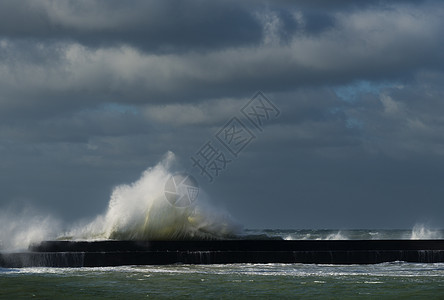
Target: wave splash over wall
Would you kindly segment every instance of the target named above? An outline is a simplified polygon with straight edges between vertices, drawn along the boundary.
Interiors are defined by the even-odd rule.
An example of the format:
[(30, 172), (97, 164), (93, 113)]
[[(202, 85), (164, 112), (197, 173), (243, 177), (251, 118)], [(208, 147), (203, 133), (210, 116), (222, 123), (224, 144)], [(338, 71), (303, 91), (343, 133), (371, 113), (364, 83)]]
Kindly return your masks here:
[(30, 244), (36, 243), (46, 239), (53, 239), (60, 234), (61, 223), (53, 217), (44, 214), (40, 211), (32, 207), (29, 206), (22, 208), (14, 207), (0, 210), (0, 251), (26, 250)]
[(155, 166), (144, 171), (140, 178), (133, 183), (116, 186), (112, 193), (106, 213), (97, 217), (90, 223), (73, 230), (68, 234), (74, 239), (93, 239), (98, 240), (105, 239), (128, 240), (155, 240), (178, 239), (218, 239), (233, 236), (239, 231), (239, 227), (226, 212), (214, 208), (209, 205), (200, 197), (193, 203), (186, 207), (176, 207), (166, 200), (164, 189), (165, 184), (172, 175), (171, 166), (175, 159), (173, 152), (168, 152), (163, 160)]

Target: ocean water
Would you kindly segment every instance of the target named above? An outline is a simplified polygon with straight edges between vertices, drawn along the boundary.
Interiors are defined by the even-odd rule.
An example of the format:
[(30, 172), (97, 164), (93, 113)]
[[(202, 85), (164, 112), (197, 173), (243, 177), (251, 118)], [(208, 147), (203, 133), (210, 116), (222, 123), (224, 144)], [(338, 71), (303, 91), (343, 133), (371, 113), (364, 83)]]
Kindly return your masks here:
[(1, 294), (2, 299), (63, 299), (80, 299), (84, 298), (105, 299), (158, 298), (232, 299), (257, 297), (264, 298), (345, 299), (365, 298), (372, 299), (380, 298), (395, 299), (403, 298), (422, 299), (444, 299), (444, 264), (411, 264), (397, 262), (375, 265), (354, 265), (348, 266), (334, 265), (274, 264), (199, 265), (137, 266), (102, 268), (82, 268), (62, 269), (40, 268), (18, 269), (0, 269)]
[(375, 229), (371, 230), (367, 229), (346, 229), (342, 230), (334, 229), (301, 229), (297, 230), (287, 229), (260, 229), (262, 230), (248, 229), (244, 230), (239, 236), (246, 238), (276, 238), (288, 240), (376, 240), (399, 239), (403, 240), (418, 239), (444, 239), (444, 229), (432, 229), (421, 224), (417, 224), (411, 229), (392, 229), (388, 230), (380, 229)]
[[(160, 266), (130, 266), (95, 268), (40, 268), (0, 269), (0, 299), (99, 299), (161, 298), (230, 299), (260, 298), (325, 299), (444, 299), (444, 263), (426, 264), (396, 262), (372, 265), (328, 265), (306, 264), (238, 264), (216, 265), (187, 265), (183, 264)], [(272, 238), (301, 239), (368, 239), (401, 238), (405, 239), (439, 237), (443, 230), (428, 230), (422, 227), (411, 230), (245, 230), (245, 237), (259, 236)]]

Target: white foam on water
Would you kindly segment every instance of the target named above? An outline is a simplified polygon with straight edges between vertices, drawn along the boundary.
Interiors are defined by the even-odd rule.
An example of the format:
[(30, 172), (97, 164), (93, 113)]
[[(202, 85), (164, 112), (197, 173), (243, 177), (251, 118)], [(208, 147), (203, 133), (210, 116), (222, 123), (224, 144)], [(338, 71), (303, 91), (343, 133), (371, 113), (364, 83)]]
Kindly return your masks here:
[(336, 232), (334, 232), (326, 234), (322, 232), (320, 233), (307, 233), (302, 235), (293, 233), (294, 234), (287, 234), (283, 236), (284, 241), (285, 240), (347, 240), (348, 238), (345, 234), (340, 231)]
[(328, 240), (347, 240), (348, 238), (341, 233), (341, 231), (336, 232), (338, 233), (332, 233), (328, 235), (324, 238), (321, 239)]

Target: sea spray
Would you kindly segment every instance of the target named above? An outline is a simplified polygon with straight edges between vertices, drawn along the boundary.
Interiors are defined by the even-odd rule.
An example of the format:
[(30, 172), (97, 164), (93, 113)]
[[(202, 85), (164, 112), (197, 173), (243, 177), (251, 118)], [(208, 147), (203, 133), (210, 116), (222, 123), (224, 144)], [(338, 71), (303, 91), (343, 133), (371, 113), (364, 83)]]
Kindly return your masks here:
[(433, 230), (428, 228), (423, 224), (416, 224), (413, 228), (411, 234), (410, 239), (442, 239), (442, 233), (438, 230)]
[(282, 237), (285, 240), (346, 240), (350, 238), (343, 231), (339, 230), (340, 231), (330, 230), (294, 230), (289, 234), (283, 234)]
[(5, 251), (22, 251), (27, 249), (30, 244), (49, 239), (55, 238), (60, 232), (60, 222), (53, 217), (42, 213), (36, 209), (29, 206), (27, 206), (19, 210), (11, 208), (1, 209), (0, 212), (0, 250)]
[(336, 232), (338, 233), (332, 233), (328, 235), (323, 239), (327, 240), (347, 240), (348, 238), (340, 231)]
[(211, 239), (228, 237), (233, 235), (239, 230), (239, 226), (235, 224), (227, 213), (213, 208), (205, 202), (205, 193), (202, 192), (198, 200), (187, 207), (176, 207), (166, 200), (164, 187), (166, 182), (172, 175), (171, 167), (175, 159), (173, 152), (168, 152), (163, 160), (155, 166), (144, 171), (139, 179), (133, 183), (118, 186), (113, 190), (106, 213), (99, 216), (89, 224), (72, 231), (70, 235), (75, 239), (107, 239), (130, 240), (140, 240), (189, 239)]

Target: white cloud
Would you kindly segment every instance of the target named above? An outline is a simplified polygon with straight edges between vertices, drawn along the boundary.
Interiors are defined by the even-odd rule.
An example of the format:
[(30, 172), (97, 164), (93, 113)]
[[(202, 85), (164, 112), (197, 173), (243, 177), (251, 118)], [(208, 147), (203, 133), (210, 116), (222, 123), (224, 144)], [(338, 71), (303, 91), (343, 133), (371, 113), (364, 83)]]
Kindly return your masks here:
[(399, 114), (403, 114), (404, 113), (404, 109), (402, 103), (400, 103), (392, 99), (390, 96), (382, 94), (380, 97), (380, 100), (384, 107), (384, 113), (389, 114), (387, 115), (395, 116)]
[(237, 115), (243, 103), (247, 101), (246, 99), (234, 100), (236, 99), (215, 99), (217, 100), (208, 101), (198, 104), (182, 104), (160, 105), (155, 105), (147, 106), (143, 109), (143, 113), (148, 120), (163, 124), (176, 125), (220, 124), (227, 120), (231, 117)]

